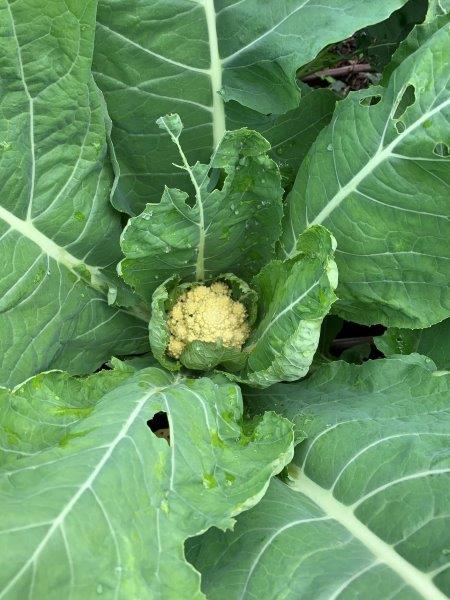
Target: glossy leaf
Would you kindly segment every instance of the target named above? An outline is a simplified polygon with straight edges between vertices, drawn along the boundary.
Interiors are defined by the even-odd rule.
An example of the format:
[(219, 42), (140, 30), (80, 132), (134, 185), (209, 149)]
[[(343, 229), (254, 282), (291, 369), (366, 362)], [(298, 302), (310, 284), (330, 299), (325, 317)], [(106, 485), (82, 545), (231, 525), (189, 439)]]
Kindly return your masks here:
[[(3, 451), (0, 469), (1, 526), (0, 545), (0, 597), (6, 600), (29, 597), (57, 600), (64, 596), (79, 600), (103, 594), (104, 598), (203, 598), (199, 588), (199, 574), (185, 561), (183, 545), (186, 538), (204, 531), (213, 525), (225, 529), (233, 524), (233, 516), (254, 505), (264, 493), (271, 475), (279, 471), (292, 457), (292, 424), (273, 413), (268, 413), (243, 434), (239, 423), (242, 417), (242, 402), (239, 389), (231, 384), (216, 384), (206, 379), (196, 381), (173, 377), (161, 369), (149, 368), (132, 375), (133, 368), (101, 373), (82, 380), (57, 372), (38, 375), (12, 392), (0, 390), (0, 438)], [(170, 445), (150, 431), (147, 421), (160, 411), (166, 412), (170, 426)]]
[(301, 95), (295, 81), (297, 68), (308, 63), (327, 45), (344, 39), (362, 27), (385, 19), (407, 0), (328, 0), (317, 3), (301, 0), (278, 0), (262, 10), (260, 0), (174, 0), (162, 3), (143, 0), (101, 0), (99, 4), (94, 69), (96, 80), (103, 91), (114, 126), (112, 135), (120, 168), (119, 182), (114, 198), (114, 205), (131, 214), (138, 214), (148, 202), (158, 202), (164, 185), (184, 189), (188, 180), (184, 174), (171, 165), (179, 160), (169, 138), (154, 125), (158, 117), (173, 111), (179, 113), (186, 128), (186, 150), (188, 159), (206, 162), (227, 129), (226, 101), (235, 101), (262, 114), (280, 115), (297, 107)]
[(450, 164), (446, 149), (450, 144), (450, 93), (446, 53), (450, 40), (450, 23), (433, 33), (394, 70), (387, 86), (352, 93), (338, 104), (331, 125), (322, 131), (301, 168), (289, 200), (289, 210), (285, 224), (284, 251), (289, 255), (295, 243), (295, 236), (310, 224), (323, 224), (335, 235), (337, 242), (336, 258), (340, 275), (336, 311), (345, 318), (367, 324), (381, 323), (401, 327), (426, 327), (447, 317), (450, 311), (448, 239), (450, 235), (448, 201)]
[(417, 356), (373, 361), (358, 366), (337, 362), (324, 367), (304, 382), (275, 386), (263, 392), (252, 391), (247, 403), (255, 412), (269, 405), (294, 419), (308, 438), (298, 446), (290, 476), (290, 486), (275, 480), (259, 505), (240, 518), (233, 532), (223, 534), (213, 530), (193, 542), (188, 557), (202, 573), (203, 590), (210, 600), (246, 600), (252, 598), (302, 600), (312, 598), (360, 598), (375, 600), (381, 598), (443, 600), (450, 591), (449, 567), (447, 551), (450, 514), (447, 500), (450, 468), (449, 449), (449, 376), (439, 376), (425, 359)]
[(123, 299), (120, 284), (114, 274), (114, 265), (120, 256), (119, 237), (121, 229), (120, 217), (111, 208), (109, 198), (113, 175), (107, 154), (106, 136), (109, 125), (105, 123), (104, 104), (90, 73), (93, 42), (96, 2), (89, 0), (81, 5), (71, 1), (71, 11), (65, 1), (0, 2), (0, 66), (2, 77), (0, 107), (0, 282), (0, 384), (16, 384), (39, 371), (54, 367), (67, 369), (76, 374), (93, 371), (114, 353), (134, 353), (146, 349), (146, 316), (134, 306), (125, 309), (110, 306), (109, 301), (118, 294), (125, 303), (133, 304), (133, 299)]

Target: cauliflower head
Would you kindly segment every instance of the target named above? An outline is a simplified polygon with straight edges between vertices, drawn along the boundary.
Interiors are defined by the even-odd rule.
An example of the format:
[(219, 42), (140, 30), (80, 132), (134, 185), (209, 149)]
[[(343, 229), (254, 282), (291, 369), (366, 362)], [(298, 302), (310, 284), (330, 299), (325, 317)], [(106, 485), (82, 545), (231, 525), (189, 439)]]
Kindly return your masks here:
[(193, 287), (181, 295), (169, 313), (167, 322), (170, 334), (170, 338), (167, 350), (168, 354), (178, 359), (187, 344), (196, 340), (206, 342), (220, 342), (227, 347), (234, 347), (240, 349), (250, 334), (250, 328), (247, 322), (247, 313), (243, 303), (231, 299), (231, 289), (223, 282), (216, 282), (209, 286), (201, 285)]

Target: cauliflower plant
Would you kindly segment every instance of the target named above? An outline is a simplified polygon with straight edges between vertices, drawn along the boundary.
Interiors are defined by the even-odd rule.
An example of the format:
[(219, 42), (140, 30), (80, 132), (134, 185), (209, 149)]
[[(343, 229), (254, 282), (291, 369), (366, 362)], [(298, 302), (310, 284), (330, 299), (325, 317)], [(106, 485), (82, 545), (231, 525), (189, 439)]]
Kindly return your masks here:
[(193, 287), (181, 295), (171, 310), (167, 321), (170, 333), (170, 338), (167, 350), (168, 354), (178, 359), (187, 344), (196, 340), (206, 342), (220, 342), (226, 347), (234, 347), (240, 349), (250, 334), (250, 328), (247, 322), (247, 313), (243, 303), (231, 299), (231, 289), (223, 282), (216, 282), (209, 286), (201, 285)]

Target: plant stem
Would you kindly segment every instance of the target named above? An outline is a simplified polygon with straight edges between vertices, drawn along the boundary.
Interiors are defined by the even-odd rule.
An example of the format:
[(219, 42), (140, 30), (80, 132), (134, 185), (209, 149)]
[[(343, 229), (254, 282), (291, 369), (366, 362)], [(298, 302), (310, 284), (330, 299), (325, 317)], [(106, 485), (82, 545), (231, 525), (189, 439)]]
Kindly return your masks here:
[(335, 77), (343, 76), (348, 75), (353, 73), (368, 72), (373, 72), (373, 69), (370, 64), (366, 63), (362, 63), (360, 64), (352, 64), (339, 67), (325, 69), (302, 77), (301, 80), (305, 82), (312, 81), (323, 78), (328, 76)]

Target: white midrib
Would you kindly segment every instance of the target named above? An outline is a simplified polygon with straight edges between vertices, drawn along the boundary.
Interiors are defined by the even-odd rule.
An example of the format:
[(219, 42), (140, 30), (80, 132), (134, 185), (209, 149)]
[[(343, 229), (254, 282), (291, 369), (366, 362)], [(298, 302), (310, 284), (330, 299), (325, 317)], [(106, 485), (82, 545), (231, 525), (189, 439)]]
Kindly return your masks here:
[(58, 245), (52, 240), (38, 230), (33, 224), (31, 220), (24, 220), (20, 219), (4, 208), (0, 206), (0, 219), (4, 221), (11, 229), (17, 232), (37, 245), (43, 253), (53, 259), (67, 268), (79, 278), (81, 278), (80, 269), (87, 270), (90, 274), (90, 285), (98, 291), (105, 292), (105, 282), (98, 267), (88, 265), (68, 252), (68, 251)]
[(450, 104), (450, 98), (425, 113), (418, 119), (400, 134), (388, 145), (382, 151), (380, 147), (373, 157), (345, 186), (341, 187), (335, 195), (330, 201), (308, 225), (322, 224), (337, 207), (352, 193), (356, 191), (360, 183), (391, 155), (396, 146), (413, 131), (423, 123)]
[(356, 517), (351, 507), (347, 507), (336, 500), (331, 492), (321, 487), (305, 475), (301, 470), (295, 477), (291, 487), (309, 498), (322, 509), (326, 515), (331, 517), (345, 528), (368, 549), (380, 562), (385, 564), (396, 573), (408, 585), (415, 590), (427, 600), (446, 600), (446, 596), (436, 587), (428, 575), (420, 571), (397, 553), (392, 546), (382, 540), (360, 521)]
[(222, 87), (222, 62), (220, 57), (216, 21), (216, 13), (214, 4), (214, 0), (204, 0), (203, 6), (205, 11), (209, 41), (210, 55), (210, 68), (209, 72), (211, 80), (213, 111), (213, 138), (214, 148), (217, 148), (226, 130), (224, 103), (219, 93)]
[(309, 288), (293, 301), (272, 319), (265, 328), (261, 334), (255, 341), (255, 345), (263, 339), (267, 333), (279, 319), (289, 312), (309, 294), (319, 283), (319, 281), (315, 281)]
[(44, 537), (36, 548), (33, 553), (16, 574), (0, 592), (0, 599), (4, 597), (31, 565), (37, 560), (54, 533), (60, 526), (64, 524), (65, 519), (81, 497), (90, 488), (101, 471), (110, 458), (120, 441), (125, 437), (144, 406), (154, 394), (158, 393), (166, 389), (166, 386), (159, 388), (155, 388), (148, 393), (138, 402), (128, 418), (112, 442), (106, 446), (107, 449), (91, 474), (78, 488), (76, 492), (53, 521), (51, 526)]

